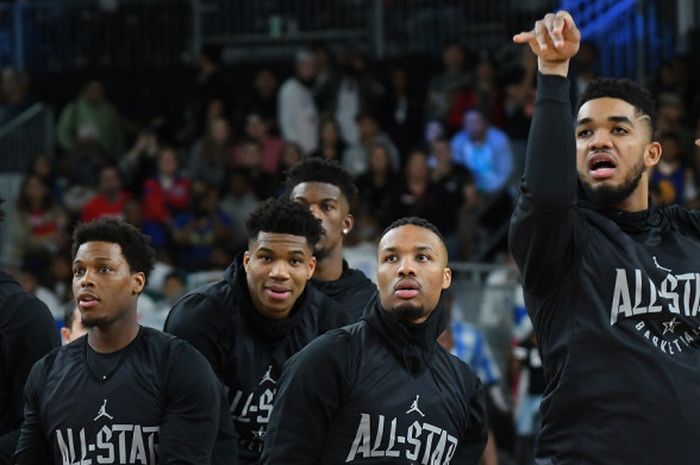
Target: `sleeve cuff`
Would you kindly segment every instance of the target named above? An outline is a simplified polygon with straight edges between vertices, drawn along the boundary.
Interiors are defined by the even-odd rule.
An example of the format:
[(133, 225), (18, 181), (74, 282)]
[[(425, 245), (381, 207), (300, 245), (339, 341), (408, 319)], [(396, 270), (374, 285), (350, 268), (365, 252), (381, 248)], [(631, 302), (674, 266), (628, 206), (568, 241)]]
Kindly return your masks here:
[(570, 82), (568, 78), (556, 75), (547, 75), (541, 74), (538, 70), (537, 75), (537, 93), (536, 100), (551, 100), (563, 103), (570, 104)]

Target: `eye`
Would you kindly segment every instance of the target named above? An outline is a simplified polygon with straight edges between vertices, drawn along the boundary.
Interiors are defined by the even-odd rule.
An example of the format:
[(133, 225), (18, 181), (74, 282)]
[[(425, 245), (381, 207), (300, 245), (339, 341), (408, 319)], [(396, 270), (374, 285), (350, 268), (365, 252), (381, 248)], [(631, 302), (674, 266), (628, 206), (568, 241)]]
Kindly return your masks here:
[(321, 206), (321, 210), (325, 212), (331, 211), (334, 209), (333, 205), (329, 204), (322, 204)]
[(297, 258), (291, 258), (289, 261), (289, 263), (293, 266), (297, 266), (303, 263), (303, 262), (301, 259)]
[(422, 262), (429, 261), (430, 259), (430, 257), (428, 255), (424, 254), (418, 254), (416, 257), (417, 261)]
[(589, 129), (582, 129), (578, 131), (576, 135), (580, 138), (584, 138), (589, 137), (592, 133), (593, 132)]
[(272, 257), (267, 255), (262, 255), (258, 257), (259, 260), (264, 263), (271, 263), (272, 261)]
[(614, 134), (619, 134), (617, 135), (626, 134), (630, 132), (626, 129), (627, 128), (617, 126), (616, 127), (612, 127), (614, 128), (610, 131)]
[(73, 276), (75, 277), (79, 277), (83, 275), (84, 273), (84, 268), (81, 268), (77, 267), (73, 269)]
[(105, 265), (103, 265), (99, 267), (98, 270), (100, 273), (106, 273), (112, 270), (111, 269), (111, 268)]
[(398, 258), (394, 255), (388, 255), (383, 258), (384, 263), (385, 262), (388, 263), (392, 263), (396, 261), (397, 259)]

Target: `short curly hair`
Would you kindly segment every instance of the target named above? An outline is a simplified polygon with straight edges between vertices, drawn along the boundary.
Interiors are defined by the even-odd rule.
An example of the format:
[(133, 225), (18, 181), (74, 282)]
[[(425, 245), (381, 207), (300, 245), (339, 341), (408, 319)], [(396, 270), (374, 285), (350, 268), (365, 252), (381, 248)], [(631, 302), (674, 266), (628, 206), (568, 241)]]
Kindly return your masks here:
[(651, 133), (654, 134), (656, 130), (656, 115), (654, 99), (649, 91), (638, 84), (628, 79), (603, 78), (599, 77), (590, 82), (580, 97), (577, 112), (587, 102), (591, 100), (605, 97), (623, 100), (634, 107), (638, 115), (645, 115), (649, 117), (650, 121)]
[(121, 248), (122, 253), (132, 272), (143, 272), (147, 282), (155, 262), (155, 250), (149, 245), (150, 238), (142, 233), (139, 229), (128, 223), (112, 218), (102, 218), (91, 222), (78, 224), (73, 233), (72, 258), (74, 260), (79, 247), (86, 242), (100, 241), (118, 244)]
[(354, 204), (358, 191), (351, 174), (335, 161), (312, 157), (304, 159), (293, 166), (287, 171), (286, 186), (286, 197), (291, 196), (291, 193), (296, 185), (306, 182), (319, 182), (333, 185), (339, 188), (351, 207)]
[(412, 225), (427, 229), (436, 234), (438, 238), (442, 241), (446, 248), (446, 241), (444, 237), (437, 227), (425, 219), (423, 218), (413, 216), (411, 217), (405, 217), (398, 219), (394, 221), (382, 232), (381, 236), (382, 238), (390, 231), (399, 227), (407, 225)]
[(309, 246), (313, 249), (319, 240), (322, 233), (320, 222), (313, 216), (308, 208), (300, 204), (287, 199), (269, 198), (255, 209), (249, 216), (246, 223), (249, 241), (256, 240), (260, 232), (279, 233), (305, 237)]

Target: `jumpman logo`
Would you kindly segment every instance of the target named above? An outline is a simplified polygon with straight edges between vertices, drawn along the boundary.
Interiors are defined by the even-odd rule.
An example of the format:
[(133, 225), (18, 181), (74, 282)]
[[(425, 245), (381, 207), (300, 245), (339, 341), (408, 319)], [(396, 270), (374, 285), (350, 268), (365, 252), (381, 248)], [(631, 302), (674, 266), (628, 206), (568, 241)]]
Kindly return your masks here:
[(100, 418), (104, 416), (113, 421), (113, 417), (107, 413), (106, 409), (107, 399), (104, 399), (102, 405), (99, 410), (97, 415), (94, 419), (93, 421), (97, 421)]
[(664, 267), (660, 266), (657, 260), (656, 256), (651, 257), (653, 258), (654, 263), (657, 268), (658, 269), (671, 273), (672, 270)]
[(410, 412), (415, 412), (419, 413), (422, 417), (426, 417), (425, 416), (422, 411), (418, 408), (419, 395), (416, 395), (416, 399), (413, 402), (410, 408), (406, 413), (407, 414), (412, 413)]
[(262, 385), (264, 382), (269, 381), (273, 383), (274, 384), (276, 384), (276, 381), (272, 378), (271, 373), (272, 366), (270, 364), (267, 371), (260, 382), (259, 385)]

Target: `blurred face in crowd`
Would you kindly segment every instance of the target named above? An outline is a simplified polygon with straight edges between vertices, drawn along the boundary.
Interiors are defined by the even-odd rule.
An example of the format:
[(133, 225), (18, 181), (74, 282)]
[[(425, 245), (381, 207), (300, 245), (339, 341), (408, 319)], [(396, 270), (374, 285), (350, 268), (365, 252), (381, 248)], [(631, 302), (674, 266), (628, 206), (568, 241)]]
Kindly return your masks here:
[(464, 63), (465, 58), (462, 48), (455, 44), (451, 44), (446, 47), (443, 53), (443, 60), (445, 67), (449, 70), (457, 70), (462, 68)]
[(313, 274), (316, 264), (313, 252), (305, 237), (288, 234), (260, 232), (257, 237), (249, 242), (248, 250), (244, 253), (243, 264), (246, 274), (247, 284), (254, 307), (267, 319), (274, 320), (286, 318), (303, 291), (307, 282)]
[(315, 77), (316, 73), (316, 65), (313, 56), (310, 55), (305, 57), (298, 60), (297, 65), (297, 75), (300, 80), (304, 82), (308, 82), (312, 81)]
[(451, 147), (448, 141), (440, 139), (435, 141), (432, 146), (436, 161), (440, 164), (447, 164), (451, 163), (452, 159)]
[(178, 166), (178, 162), (177, 155), (174, 150), (169, 148), (165, 148), (160, 151), (158, 161), (159, 172), (164, 176), (168, 177), (172, 177), (177, 174)]
[(466, 132), (472, 140), (480, 141), (485, 139), (487, 128), (487, 124), (482, 114), (477, 111), (473, 110), (467, 112), (464, 117), (464, 128)]
[(384, 173), (388, 171), (390, 163), (389, 156), (386, 149), (383, 145), (375, 145), (372, 149), (370, 153), (370, 158), (368, 162), (371, 172), (376, 173)]
[(119, 244), (110, 242), (98, 241), (90, 241), (82, 244), (78, 247), (73, 263), (73, 277), (72, 286), (75, 302), (79, 309), (83, 325), (88, 328), (94, 327), (105, 328), (117, 322), (131, 319), (136, 320), (136, 309), (137, 299), (145, 284), (145, 276), (143, 272), (132, 272)]
[(214, 141), (219, 144), (224, 144), (229, 140), (230, 136), (230, 126), (227, 120), (220, 118), (216, 118), (211, 122), (210, 129), (211, 136)]
[(336, 143), (338, 140), (338, 130), (336, 125), (334, 121), (330, 120), (323, 120), (320, 130), (320, 137), (323, 142), (330, 143)]
[(412, 178), (427, 178), (429, 174), (430, 169), (427, 162), (427, 156), (423, 151), (419, 150), (414, 150), (409, 156), (407, 163), (406, 169), (407, 177)]
[(86, 86), (83, 94), (85, 99), (90, 102), (95, 103), (100, 102), (104, 100), (104, 93), (105, 93), (103, 84), (99, 81), (90, 81)]
[(342, 247), (343, 230), (349, 232), (353, 225), (353, 217), (349, 212), (349, 204), (339, 187), (332, 184), (320, 182), (304, 182), (295, 186), (291, 193), (291, 200), (308, 206), (313, 216), (322, 224), (322, 234), (315, 250), (316, 260), (323, 260), (333, 251)]
[(122, 185), (120, 175), (118, 171), (115, 167), (107, 167), (103, 168), (100, 174), (100, 191), (105, 195), (110, 196), (117, 195), (121, 190)]
[(69, 326), (63, 326), (60, 330), (62, 341), (64, 345), (69, 343), (77, 339), (87, 333), (87, 329), (83, 326), (82, 322), (79, 308), (75, 307), (71, 321)]
[(250, 114), (246, 119), (246, 125), (245, 130), (248, 136), (254, 138), (258, 140), (262, 140), (266, 137), (267, 129), (266, 124), (260, 116), (256, 114)]
[(258, 73), (255, 82), (255, 87), (260, 95), (265, 96), (274, 96), (276, 91), (277, 85), (277, 79), (275, 75), (269, 70), (263, 70)]
[(445, 246), (437, 235), (428, 229), (414, 225), (403, 225), (388, 231), (379, 241), (378, 252), (377, 285), (382, 306), (388, 311), (398, 314), (403, 320), (418, 324), (424, 322), (436, 307), (443, 290), (449, 288), (451, 281), (451, 271), (447, 266), (447, 252)]
[(640, 114), (632, 104), (620, 99), (605, 97), (589, 100), (580, 107), (575, 131), (577, 152), (577, 168), (580, 180), (591, 198), (599, 203), (613, 205), (625, 209), (630, 208), (628, 203), (631, 199), (634, 209), (646, 202), (648, 195), (648, 177), (647, 170), (658, 163), (661, 155), (660, 143), (651, 141), (651, 128), (648, 116)]

